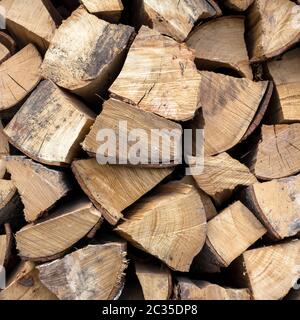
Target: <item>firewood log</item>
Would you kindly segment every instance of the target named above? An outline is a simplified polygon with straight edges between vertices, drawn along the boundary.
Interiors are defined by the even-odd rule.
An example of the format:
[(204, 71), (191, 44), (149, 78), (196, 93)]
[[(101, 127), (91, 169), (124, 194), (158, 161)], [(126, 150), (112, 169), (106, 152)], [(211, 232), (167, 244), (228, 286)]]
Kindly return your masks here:
[(50, 81), (44, 80), (30, 96), (8, 125), (4, 130), (5, 134), (9, 137), (9, 142), (28, 156), (37, 161), (46, 164), (58, 166), (70, 163), (80, 150), (80, 144), (83, 140), (94, 120), (94, 114), (81, 102), (63, 91)]
[[(300, 51), (300, 47), (284, 54), (281, 60), (275, 60), (268, 63), (268, 69), (271, 76), (276, 85), (278, 97), (275, 108), (273, 107), (272, 111), (271, 120), (276, 123), (280, 123), (299, 122), (300, 120)], [(300, 7), (299, 10), (300, 13)]]
[(64, 171), (59, 171), (55, 169), (51, 169), (24, 157), (7, 157), (7, 171), (11, 174), (11, 178), (14, 184), (17, 188), (24, 206), (25, 221), (32, 222), (38, 219), (41, 215), (52, 207), (56, 202), (67, 194), (71, 190), (71, 186)]
[(288, 49), (300, 39), (299, 18), (299, 8), (296, 4), (289, 0), (276, 0), (272, 1), (264, 0), (255, 0), (252, 6), (251, 6), (248, 18), (249, 26), (248, 35), (250, 46), (250, 53), (251, 61), (256, 62), (271, 58), (282, 53)]
[(135, 266), (136, 274), (138, 278), (143, 291), (144, 299), (147, 300), (168, 300), (172, 293), (172, 279), (171, 274), (169, 269), (163, 265), (157, 265), (145, 263), (137, 262), (136, 261)]
[(22, 45), (27, 45), (28, 43), (32, 43), (39, 48), (40, 52), (45, 52), (47, 49), (56, 29), (57, 25), (61, 22), (61, 18), (52, 4), (50, 0), (14, 0), (6, 13), (6, 22), (8, 30), (15, 36)]
[[(128, 164), (157, 167), (166, 166), (174, 166), (181, 162), (182, 158), (181, 154), (182, 144), (181, 146), (182, 130), (180, 125), (151, 113), (138, 109), (126, 103), (114, 99), (110, 99), (104, 103), (102, 113), (97, 118), (90, 132), (85, 139), (82, 145), (84, 150), (88, 152), (90, 156), (101, 156), (106, 159), (109, 158), (109, 147), (104, 147), (108, 144), (104, 141), (99, 140), (98, 134), (102, 130), (110, 130), (115, 134), (117, 142), (116, 146), (118, 150), (113, 150), (110, 161), (114, 161), (118, 164)], [(136, 144), (136, 137), (130, 137), (132, 130), (144, 130), (143, 137), (139, 137), (139, 141), (138, 145), (141, 151), (137, 157), (135, 148), (133, 153), (130, 148)], [(128, 143), (127, 150), (120, 149), (120, 141), (127, 141), (129, 138), (133, 140)], [(151, 152), (157, 152), (157, 159), (151, 159)], [(120, 127), (120, 121), (124, 122), (125, 126)], [(178, 139), (172, 139), (175, 135)], [(170, 151), (168, 154), (166, 151)]]
[(253, 78), (252, 70), (250, 66), (244, 35), (245, 30), (244, 21), (244, 17), (240, 16), (227, 16), (212, 20), (196, 27), (189, 37), (187, 41), (188, 46), (196, 51), (196, 62), (199, 68), (213, 70), (222, 67), (233, 69), (242, 76), (252, 80)]
[(135, 20), (140, 25), (146, 25), (163, 34), (171, 37), (180, 42), (184, 41), (193, 27), (195, 23), (201, 19), (211, 18), (221, 14), (221, 11), (217, 4), (213, 1), (207, 0), (197, 0), (179, 1), (167, 0), (162, 2), (158, 0), (134, 0), (134, 11), (136, 15)]
[(66, 256), (60, 260), (56, 260), (48, 264), (41, 265), (37, 268), (40, 272), (40, 281), (48, 288), (61, 300), (110, 300), (117, 299), (122, 291), (124, 280), (123, 281), (124, 271), (127, 267), (126, 254), (126, 244), (122, 242), (113, 242), (101, 245), (90, 245), (82, 249), (76, 251)]
[(0, 300), (57, 300), (57, 297), (51, 292), (40, 282), (38, 270), (35, 268), (35, 264), (31, 262), (21, 262), (18, 268), (15, 273), (10, 280), (6, 288), (2, 291), (0, 291)]
[(92, 101), (97, 98), (96, 94), (103, 94), (111, 84), (121, 68), (128, 43), (134, 33), (134, 29), (130, 26), (109, 24), (108, 22), (99, 19), (95, 16), (87, 12), (84, 8), (80, 7), (61, 25), (56, 33), (46, 54), (41, 69), (42, 75), (46, 78), (51, 80), (61, 87), (69, 90), (81, 96), (87, 100)]
[(42, 58), (36, 48), (31, 43), (23, 49), (4, 62), (0, 66), (0, 111), (1, 113), (13, 107), (22, 101), (38, 84), (41, 78), (39, 71), (42, 62)]
[(67, 204), (57, 210), (45, 220), (37, 223), (26, 226), (16, 233), (17, 250), (19, 250), (19, 255), (29, 260), (36, 261), (48, 261), (61, 255), (73, 245), (89, 233), (94, 226), (98, 223), (101, 218), (101, 213), (93, 206), (91, 202), (85, 199), (81, 199), (69, 204)]
[(0, 266), (6, 266), (9, 260), (11, 253), (12, 246), (13, 242), (13, 236), (11, 228), (9, 224), (6, 224), (4, 225), (5, 229), (5, 233), (4, 235), (0, 235)]
[(198, 186), (209, 195), (213, 198), (215, 202), (219, 205), (229, 198), (236, 187), (241, 186), (248, 186), (257, 182), (257, 180), (255, 177), (244, 164), (241, 163), (237, 160), (231, 157), (226, 153), (221, 153), (221, 154), (214, 156), (204, 158), (204, 169), (202, 173), (193, 176)]
[(122, 12), (124, 8), (124, 7), (121, 0), (106, 0), (102, 1), (94, 0), (79, 0), (90, 13), (94, 14), (100, 18), (110, 22), (112, 23), (116, 23), (120, 20)]
[(255, 0), (227, 0), (223, 1), (225, 6), (226, 6), (233, 10), (238, 11), (246, 11), (251, 5), (254, 1)]
[(237, 201), (225, 209), (214, 218), (207, 223), (207, 237), (204, 250), (196, 257), (193, 268), (198, 271), (209, 272), (219, 272), (221, 267), (228, 267), (232, 262), (267, 232), (267, 231), (254, 215), (239, 201)]
[(172, 269), (177, 271), (188, 272), (193, 259), (200, 251), (204, 244), (206, 235), (206, 218), (203, 205), (200, 197), (196, 189), (192, 186), (179, 183), (169, 183), (158, 188), (156, 194), (143, 198), (127, 212), (126, 220), (117, 227), (116, 231), (135, 246), (153, 255), (161, 260)]
[(106, 220), (111, 224), (115, 225), (123, 216), (122, 211), (132, 204), (158, 184), (173, 171), (169, 168), (156, 169), (158, 168), (144, 168), (109, 165), (101, 165), (97, 163), (96, 159), (88, 159), (86, 160), (73, 161), (72, 169), (78, 182), (83, 190), (94, 204), (101, 212)]
[(193, 118), (196, 110), (200, 107), (199, 102), (199, 97), (200, 76), (197, 71), (194, 61), (194, 52), (189, 49), (185, 44), (180, 44), (168, 37), (161, 35), (157, 31), (149, 29), (148, 27), (142, 26), (130, 49), (124, 66), (119, 76), (110, 88), (112, 96), (133, 104), (138, 108), (155, 113), (161, 116), (172, 120), (183, 121), (188, 120)]
[(255, 174), (257, 178), (264, 180), (268, 180), (285, 177), (298, 173), (300, 170), (300, 159), (299, 155), (300, 145), (300, 124), (294, 123), (295, 124), (270, 125), (271, 126), (263, 125), (261, 131), (261, 139), (249, 155), (247, 160), (251, 171)]
[(248, 289), (235, 289), (231, 288), (223, 287), (219, 285), (207, 282), (208, 281), (191, 280), (187, 278), (180, 277), (177, 279), (178, 283), (175, 290), (178, 299), (181, 300), (250, 300), (250, 294)]
[(253, 298), (256, 300), (277, 300), (283, 298), (296, 283), (300, 275), (300, 240), (293, 240), (286, 243), (249, 250), (244, 253), (239, 261), (241, 272), (244, 278), (245, 282), (249, 283), (249, 287), (251, 288)]
[(273, 238), (280, 239), (295, 236), (300, 230), (300, 213), (299, 206), (300, 184), (300, 175), (294, 176), (262, 183), (257, 183), (247, 188), (244, 192), (244, 198), (247, 205), (257, 216), (264, 224)]
[(9, 145), (8, 140), (3, 131), (3, 125), (1, 119), (0, 121), (0, 157), (2, 158), (8, 155), (9, 155)]
[(0, 64), (2, 63), (15, 54), (16, 50), (16, 44), (15, 42), (7, 33), (0, 31)]

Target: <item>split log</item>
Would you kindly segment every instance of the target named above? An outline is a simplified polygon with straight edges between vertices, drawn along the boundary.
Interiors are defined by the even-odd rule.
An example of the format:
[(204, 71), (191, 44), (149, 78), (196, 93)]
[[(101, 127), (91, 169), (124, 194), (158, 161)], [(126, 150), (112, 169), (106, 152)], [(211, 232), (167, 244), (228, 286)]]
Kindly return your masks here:
[(195, 271), (206, 272), (210, 273), (219, 272), (221, 267), (228, 267), (232, 262), (267, 232), (267, 231), (264, 227), (257, 219), (239, 200), (225, 209), (214, 218), (208, 222), (206, 243), (203, 251), (196, 257), (193, 267)]
[[(281, 60), (275, 60), (268, 63), (268, 69), (271, 76), (276, 85), (277, 92), (278, 98), (275, 105), (272, 110), (271, 120), (276, 123), (300, 122), (300, 52), (300, 47), (284, 54)], [(299, 10), (300, 13), (300, 7)]]
[(47, 49), (56, 29), (57, 25), (61, 22), (61, 18), (52, 4), (50, 0), (14, 0), (6, 14), (6, 19), (7, 29), (15, 36), (22, 45), (27, 45), (28, 43), (32, 43), (39, 48), (40, 52), (45, 52)]
[(89, 233), (94, 226), (98, 223), (101, 218), (101, 213), (94, 207), (90, 201), (83, 199), (78, 200), (78, 201), (68, 204), (57, 210), (44, 221), (31, 225), (26, 226), (16, 233), (17, 248), (21, 257), (34, 261), (46, 261), (51, 260), (63, 254), (68, 249)]
[(180, 44), (168, 37), (160, 35), (157, 31), (152, 30), (147, 27), (142, 26), (130, 49), (124, 66), (119, 76), (110, 88), (112, 96), (133, 104), (138, 108), (155, 113), (161, 116), (172, 120), (183, 121), (188, 120), (193, 118), (196, 110), (200, 107), (199, 102), (199, 95), (200, 77), (194, 63), (194, 52), (189, 49), (185, 44)]
[(240, 262), (241, 271), (245, 281), (249, 283), (252, 293), (253, 298), (256, 300), (277, 300), (283, 298), (296, 283), (300, 275), (300, 240), (293, 240), (286, 243), (250, 250), (245, 252), (239, 262)]
[(0, 31), (0, 64), (2, 63), (15, 54), (16, 50), (16, 44), (14, 40), (7, 34), (4, 32)]
[(250, 66), (244, 35), (245, 30), (244, 21), (244, 17), (240, 16), (226, 16), (207, 22), (196, 27), (187, 40), (187, 45), (196, 51), (196, 63), (200, 69), (206, 68), (204, 69), (212, 70), (223, 67), (232, 69), (242, 76), (252, 80), (253, 78), (252, 70)]
[(264, 0), (255, 0), (254, 4), (252, 5), (248, 16), (249, 26), (248, 36), (250, 44), (250, 51), (251, 61), (256, 62), (274, 57), (284, 52), (297, 42), (300, 40), (299, 19), (299, 9), (298, 5), (289, 0), (276, 0), (272, 1)]
[(5, 134), (9, 137), (9, 142), (29, 157), (41, 163), (57, 166), (70, 164), (73, 159), (80, 151), (80, 144), (83, 140), (94, 120), (94, 114), (80, 101), (64, 92), (50, 81), (44, 80), (30, 96), (8, 125), (4, 130)]
[(42, 75), (46, 78), (51, 80), (61, 87), (70, 90), (75, 93), (90, 101), (96, 100), (96, 93), (102, 94), (107, 90), (120, 70), (124, 61), (127, 46), (134, 32), (132, 27), (119, 24), (115, 25), (99, 19), (95, 16), (87, 12), (84, 8), (80, 7), (61, 25), (56, 33), (46, 54), (41, 69)]
[(8, 171), (11, 175), (11, 178), (14, 184), (17, 188), (24, 206), (25, 221), (32, 222), (36, 220), (53, 206), (56, 202), (67, 194), (71, 190), (71, 186), (66, 175), (63, 171), (59, 171), (55, 169), (51, 169), (44, 166), (24, 157), (8, 157), (6, 166)]
[(11, 228), (9, 224), (6, 224), (4, 225), (5, 229), (5, 233), (4, 235), (0, 235), (0, 267), (2, 266), (6, 266), (9, 260), (11, 252), (13, 241), (13, 236)]
[(268, 180), (286, 177), (298, 173), (300, 170), (300, 159), (299, 155), (300, 145), (300, 124), (296, 123), (291, 125), (286, 124), (270, 126), (263, 125), (261, 131), (261, 141), (255, 146), (253, 151), (249, 155), (247, 160), (251, 171), (255, 174), (257, 178), (264, 180)]
[(178, 279), (178, 283), (175, 289), (177, 297), (177, 299), (182, 300), (251, 300), (250, 295), (248, 289), (235, 289), (231, 288), (223, 287), (219, 285), (207, 282), (208, 281), (191, 280), (187, 278), (180, 277)]
[(146, 300), (168, 300), (172, 293), (172, 279), (171, 274), (169, 269), (163, 265), (145, 264), (147, 263), (136, 262), (135, 265), (136, 274), (142, 288), (145, 301)]
[(157, 168), (146, 168), (106, 165), (99, 165), (95, 159), (84, 160), (74, 161), (72, 165), (72, 169), (78, 182), (83, 190), (94, 204), (101, 212), (106, 220), (111, 224), (115, 225), (123, 216), (122, 211), (132, 204), (158, 184), (173, 171), (169, 168), (155, 169)]
[(295, 236), (300, 230), (300, 210), (299, 206), (300, 194), (300, 175), (284, 178), (263, 183), (257, 183), (247, 188), (244, 192), (244, 197), (247, 205), (264, 224), (273, 238), (278, 239)]
[(221, 14), (221, 10), (215, 2), (210, 0), (198, 0), (178, 1), (168, 0), (162, 2), (158, 0), (135, 0), (134, 2), (135, 22), (137, 22), (139, 28), (142, 25), (147, 25), (160, 33), (171, 37), (180, 42), (184, 41), (194, 26), (195, 23), (201, 19), (211, 18)]
[(60, 260), (56, 260), (50, 263), (39, 266), (40, 278), (43, 284), (47, 287), (61, 300), (113, 300), (118, 298), (122, 291), (124, 280), (123, 282), (124, 271), (127, 267), (126, 254), (126, 244), (122, 242), (115, 242), (101, 245), (90, 245), (82, 249), (76, 251), (66, 256)]
[(88, 11), (90, 13), (94, 14), (100, 18), (112, 23), (116, 23), (120, 20), (124, 7), (121, 0), (106, 0), (102, 1), (94, 0), (81, 0), (81, 2)]
[(57, 297), (52, 293), (40, 282), (39, 277), (39, 272), (35, 267), (34, 263), (30, 262), (21, 262), (13, 277), (9, 281), (8, 286), (2, 291), (0, 291), (0, 300), (57, 300)]
[(200, 197), (196, 189), (192, 186), (179, 183), (170, 183), (157, 188), (157, 194), (143, 198), (127, 212), (126, 221), (120, 224), (116, 229), (119, 234), (130, 242), (135, 246), (153, 255), (161, 260), (172, 269), (177, 271), (188, 272), (193, 259), (200, 251), (204, 244), (206, 235), (206, 218), (203, 205)]
[[(97, 118), (90, 132), (85, 139), (82, 145), (84, 150), (88, 152), (90, 156), (103, 158), (109, 160), (109, 163), (140, 165), (144, 166), (161, 167), (175, 166), (182, 161), (182, 129), (180, 125), (151, 113), (140, 110), (126, 103), (114, 99), (110, 99), (104, 103), (102, 113)], [(109, 152), (111, 144), (114, 145), (113, 141), (107, 141), (99, 140), (99, 132), (102, 130), (109, 130), (114, 133), (117, 142), (116, 149)], [(139, 140), (137, 145), (137, 136), (130, 136), (134, 129), (139, 134), (143, 130), (143, 135), (138, 135)], [(121, 141), (125, 141), (128, 145), (125, 149), (121, 147)], [(158, 159), (152, 159), (151, 155), (155, 152)], [(137, 147), (140, 151), (137, 157)]]
[(6, 111), (19, 103), (35, 88), (41, 79), (39, 72), (40, 67), (42, 62), (42, 58), (37, 50), (33, 45), (30, 44), (0, 65), (0, 94), (1, 98), (0, 103), (0, 112)]
[[(244, 164), (241, 163), (237, 160), (231, 157), (226, 153), (221, 153), (221, 154), (214, 156), (204, 158), (204, 168), (202, 173), (197, 175), (193, 176), (198, 186), (209, 195), (213, 198), (216, 204), (221, 205), (225, 201), (231, 196), (233, 191), (239, 186), (248, 186), (257, 182), (257, 180), (255, 177)], [(192, 158), (192, 160), (196, 158)], [(191, 161), (190, 164), (191, 167)]]
[(225, 6), (233, 10), (238, 11), (242, 11), (242, 12), (247, 10), (251, 5), (254, 1), (255, 0), (226, 0), (224, 1), (223, 1)]
[[(256, 82), (246, 79), (240, 79), (220, 74), (204, 71), (199, 72), (201, 77), (200, 96), (200, 102), (202, 107), (205, 124), (204, 132), (205, 136), (204, 146), (205, 148), (205, 156), (214, 155), (228, 150), (233, 147), (242, 140), (252, 122), (267, 91), (268, 85), (268, 81)], [(201, 128), (202, 122), (198, 123), (196, 118), (195, 128)]]

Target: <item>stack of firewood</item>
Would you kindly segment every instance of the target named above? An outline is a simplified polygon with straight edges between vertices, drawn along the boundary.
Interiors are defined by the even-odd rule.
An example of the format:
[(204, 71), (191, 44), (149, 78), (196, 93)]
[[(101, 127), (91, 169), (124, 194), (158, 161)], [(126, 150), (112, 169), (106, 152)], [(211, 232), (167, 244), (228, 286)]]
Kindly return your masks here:
[[(297, 282), (300, 275), (300, 162), (300, 2), (288, 0), (123, 0), (66, 0), (62, 1), (38, 0), (0, 0), (1, 22), (5, 17), (6, 27), (0, 34), (0, 275), (6, 274), (6, 286), (0, 290), (0, 300), (23, 299), (60, 300), (163, 299), (199, 300), (300, 299)], [(109, 157), (99, 141), (100, 130), (112, 131), (119, 141), (140, 128), (147, 133), (159, 128), (172, 142), (168, 159), (160, 142), (157, 151), (157, 163), (130, 162), (134, 156), (118, 145), (116, 152), (116, 163), (101, 163), (98, 158)], [(186, 130), (204, 129), (204, 142), (194, 138), (192, 152), (181, 163), (176, 155), (178, 146), (171, 136), (174, 129), (182, 134)], [(149, 139), (141, 137), (138, 144), (151, 148)], [(203, 167), (200, 172), (192, 171), (203, 156)], [(203, 146), (204, 156), (195, 152), (199, 143)], [(120, 122), (127, 122), (127, 128), (119, 130)], [(194, 175), (186, 175), (188, 167)]]

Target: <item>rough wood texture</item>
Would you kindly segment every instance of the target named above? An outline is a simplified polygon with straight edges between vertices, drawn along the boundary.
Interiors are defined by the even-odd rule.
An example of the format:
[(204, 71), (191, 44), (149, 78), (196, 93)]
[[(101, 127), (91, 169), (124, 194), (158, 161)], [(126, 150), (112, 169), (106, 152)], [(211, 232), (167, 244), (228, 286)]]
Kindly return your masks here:
[[(5, 133), (9, 138), (9, 142), (28, 156), (37, 161), (46, 164), (58, 166), (71, 163), (72, 159), (77, 155), (80, 150), (80, 144), (83, 140), (94, 120), (94, 114), (80, 101), (64, 92), (50, 81), (44, 80), (30, 96), (5, 129)], [(57, 143), (63, 141), (64, 143)]]
[(242, 164), (237, 160), (231, 157), (226, 153), (221, 153), (221, 154), (214, 156), (204, 158), (204, 169), (202, 173), (194, 176), (194, 178), (198, 186), (215, 200), (215, 202), (219, 205), (230, 197), (235, 188), (239, 186), (248, 186), (257, 182), (257, 180), (253, 174), (249, 170), (246, 166)]
[(226, 6), (233, 10), (238, 11), (246, 11), (251, 5), (254, 1), (255, 0), (225, 0), (224, 2), (223, 0), (225, 6)]
[(3, 125), (1, 119), (0, 122), (0, 158), (4, 158), (5, 156), (9, 155), (9, 151), (10, 151), (8, 140), (3, 131)]
[[(116, 164), (127, 164), (148, 166), (157, 167), (166, 166), (166, 167), (176, 165), (182, 161), (182, 147), (181, 143), (182, 129), (180, 125), (151, 113), (140, 110), (123, 102), (114, 99), (110, 99), (104, 103), (102, 113), (97, 118), (90, 132), (86, 137), (82, 145), (84, 150), (88, 152), (90, 156), (100, 156), (107, 159), (116, 160)], [(104, 139), (99, 141), (98, 135), (101, 130), (111, 130), (115, 134), (117, 141), (117, 150), (114, 149), (110, 157), (109, 153), (109, 148), (108, 143)], [(136, 145), (136, 139), (134, 136), (130, 137), (132, 130), (144, 130), (144, 139), (139, 139), (139, 144), (141, 151), (137, 158), (136, 152), (131, 151), (132, 145)], [(120, 149), (120, 141), (127, 141), (128, 138), (133, 139), (128, 144), (127, 150)], [(151, 152), (154, 148), (157, 153), (158, 151), (156, 164), (151, 161)], [(126, 127), (120, 126), (121, 121), (126, 122)], [(163, 152), (161, 150), (170, 150), (170, 153)], [(171, 139), (175, 134), (178, 139)], [(155, 134), (151, 131), (155, 129)], [(168, 142), (170, 146), (168, 149)]]
[(12, 56), (16, 51), (16, 44), (15, 42), (7, 33), (0, 31), (0, 64), (2, 63)]
[(38, 47), (41, 52), (46, 51), (53, 36), (57, 25), (61, 22), (61, 18), (52, 4), (50, 0), (14, 0), (7, 12), (7, 20), (6, 22), (8, 30), (16, 37), (21, 44), (25, 45), (29, 43), (32, 43)]
[(287, 124), (270, 126), (264, 125), (262, 126), (261, 139), (250, 155), (248, 159), (250, 170), (255, 174), (257, 178), (264, 180), (268, 180), (285, 177), (298, 173), (300, 170), (300, 124), (296, 123), (288, 125)]
[(194, 53), (184, 44), (180, 44), (168, 37), (160, 35), (159, 33), (144, 26), (142, 26), (130, 49), (124, 66), (120, 74), (117, 79), (110, 88), (111, 95), (133, 104), (138, 108), (155, 113), (168, 119), (182, 121), (192, 119), (199, 106), (199, 93), (200, 77), (194, 63)]
[(245, 200), (247, 205), (260, 219), (264, 223), (272, 237), (278, 239), (295, 236), (300, 230), (300, 175), (284, 178), (263, 183), (256, 183), (249, 187), (245, 191)]
[(137, 262), (135, 264), (135, 271), (143, 291), (144, 299), (147, 300), (167, 300), (170, 298), (172, 291), (172, 280), (171, 273), (169, 269), (163, 265), (157, 265), (145, 263)]
[[(204, 132), (205, 134), (205, 154), (208, 156), (218, 154), (231, 148), (241, 141), (247, 130), (251, 124), (268, 87), (268, 82), (264, 81), (260, 82), (256, 82), (246, 79), (240, 79), (220, 74), (204, 71), (199, 72), (201, 77), (200, 94), (200, 102), (202, 107), (205, 124)], [(201, 128), (202, 124), (195, 123), (196, 127)]]
[(207, 223), (207, 232), (206, 247), (195, 260), (195, 268), (200, 271), (209, 272), (218, 272), (221, 267), (228, 267), (232, 261), (242, 254), (247, 249), (266, 233), (267, 230), (264, 227), (248, 209), (247, 209), (239, 200), (225, 209), (214, 218)]
[(135, 0), (134, 2), (136, 6), (134, 11), (138, 14), (135, 20), (135, 23), (137, 19), (140, 25), (147, 25), (160, 33), (171, 37), (180, 42), (184, 41), (192, 29), (195, 23), (200, 19), (210, 18), (221, 14), (220, 8), (213, 1), (207, 0), (192, 0), (178, 1), (168, 0), (164, 1), (154, 0)]
[(250, 300), (250, 294), (248, 289), (235, 289), (231, 288), (223, 287), (219, 285), (207, 282), (208, 281), (191, 280), (187, 278), (180, 277), (178, 279), (178, 283), (176, 287), (176, 292), (178, 300)]
[(57, 300), (57, 297), (52, 293), (40, 282), (38, 270), (35, 267), (34, 263), (30, 262), (22, 262), (18, 268), (12, 278), (9, 282), (8, 286), (2, 291), (0, 291), (0, 300)]
[(73, 245), (89, 233), (94, 226), (98, 223), (101, 218), (101, 213), (96, 209), (94, 207), (90, 201), (84, 199), (68, 204), (57, 210), (46, 220), (33, 225), (29, 225), (17, 232), (16, 236), (17, 248), (19, 251), (20, 256), (29, 260), (40, 261), (50, 260), (58, 255), (63, 253)]
[(11, 174), (11, 178), (14, 184), (17, 188), (25, 208), (24, 209), (25, 218), (27, 222), (31, 222), (37, 219), (54, 205), (57, 201), (63, 197), (71, 190), (71, 186), (69, 182), (66, 174), (62, 171), (51, 169), (24, 157), (8, 157), (6, 165), (7, 171)]
[(268, 62), (268, 70), (276, 86), (278, 96), (278, 100), (276, 100), (276, 105), (272, 108), (271, 120), (276, 123), (300, 122), (300, 47), (285, 53), (281, 59)]
[(94, 14), (100, 18), (108, 21), (112, 23), (116, 23), (120, 20), (122, 12), (124, 8), (124, 7), (121, 0), (101, 0), (103, 1), (95, 0), (79, 0), (90, 13)]
[(6, 224), (4, 225), (5, 229), (5, 233), (4, 235), (0, 235), (0, 266), (6, 266), (9, 260), (11, 253), (12, 246), (13, 242), (13, 236), (11, 228), (9, 224)]
[(101, 245), (91, 245), (76, 251), (66, 256), (60, 260), (56, 260), (48, 264), (42, 265), (38, 267), (40, 274), (40, 278), (43, 284), (51, 290), (60, 300), (112, 300), (118, 298), (122, 290), (123, 284), (123, 273), (127, 266), (127, 262), (125, 258), (126, 254), (126, 244), (122, 242), (115, 242)]
[(157, 193), (140, 200), (135, 206), (129, 209), (126, 216), (127, 220), (119, 225), (115, 230), (123, 237), (139, 248), (155, 256), (168, 265), (171, 269), (184, 272), (188, 272), (193, 259), (200, 251), (205, 241), (206, 233), (206, 218), (203, 205), (200, 197), (196, 189), (192, 186), (179, 183), (169, 183), (158, 188)]
[(115, 225), (123, 216), (122, 211), (132, 204), (158, 184), (162, 180), (172, 172), (172, 169), (166, 168), (159, 169), (153, 168), (146, 168), (106, 165), (99, 165), (95, 159), (84, 160), (74, 161), (72, 165), (72, 169), (76, 178), (83, 190), (88, 196), (94, 204), (101, 212), (106, 220), (111, 224)]
[(200, 69), (209, 69), (211, 70), (223, 67), (232, 69), (239, 73), (241, 76), (252, 80), (253, 78), (252, 70), (250, 66), (244, 35), (245, 30), (244, 21), (244, 17), (238, 16), (226, 16), (207, 22), (196, 27), (187, 40), (187, 45), (196, 51), (196, 63)]
[(294, 240), (286, 243), (250, 250), (244, 253), (241, 260), (241, 266), (244, 266), (244, 270), (243, 274), (247, 282), (249, 282), (253, 297), (256, 300), (277, 300), (283, 298), (297, 281), (300, 276), (300, 240)]
[(42, 58), (37, 50), (33, 45), (30, 44), (0, 65), (0, 113), (13, 107), (23, 100), (37, 85), (41, 78), (39, 71), (42, 62)]
[(134, 28), (127, 26), (110, 24), (87, 12), (84, 8), (80, 7), (61, 25), (56, 33), (46, 54), (42, 65), (41, 72), (44, 77), (53, 81), (59, 86), (70, 90), (88, 100), (95, 100), (97, 93), (102, 94), (109, 87), (120, 70), (123, 62), (127, 45), (134, 32)]
[(272, 1), (264, 0), (255, 0), (254, 4), (251, 7), (248, 18), (249, 22), (249, 28), (248, 35), (250, 43), (250, 55), (253, 62), (259, 61), (271, 58), (284, 52), (300, 39), (299, 20), (299, 9), (296, 4), (289, 0), (276, 0)]

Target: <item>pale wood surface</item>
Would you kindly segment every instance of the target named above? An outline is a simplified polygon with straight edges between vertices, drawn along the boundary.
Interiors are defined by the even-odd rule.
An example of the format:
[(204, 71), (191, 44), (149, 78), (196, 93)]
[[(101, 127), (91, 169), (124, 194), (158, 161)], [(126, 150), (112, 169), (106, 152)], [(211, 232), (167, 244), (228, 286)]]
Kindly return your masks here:
[(223, 1), (226, 6), (234, 10), (239, 11), (246, 11), (254, 1), (255, 0), (227, 0)]
[(6, 266), (9, 261), (11, 253), (13, 241), (13, 236), (11, 228), (9, 224), (5, 224), (4, 227), (5, 233), (4, 235), (0, 235), (0, 266)]

